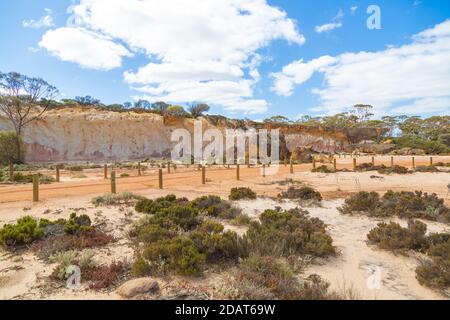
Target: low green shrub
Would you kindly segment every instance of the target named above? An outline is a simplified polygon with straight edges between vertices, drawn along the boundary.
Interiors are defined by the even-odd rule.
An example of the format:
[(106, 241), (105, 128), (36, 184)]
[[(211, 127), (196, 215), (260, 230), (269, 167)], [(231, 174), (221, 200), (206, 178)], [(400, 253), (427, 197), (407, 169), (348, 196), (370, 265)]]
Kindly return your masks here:
[(450, 234), (447, 233), (443, 234), (431, 234), (428, 238), (429, 247), (427, 251), (428, 259), (423, 260), (416, 270), (416, 277), (420, 284), (435, 289), (445, 291), (450, 288)]
[(312, 275), (305, 279), (299, 280), (297, 276), (287, 263), (285, 263), (273, 257), (267, 257), (254, 255), (242, 261), (237, 271), (233, 275), (225, 298), (236, 300), (322, 300), (334, 299), (337, 297), (328, 291), (329, 284), (316, 275)]
[(29, 216), (24, 217), (19, 219), (15, 225), (7, 224), (3, 226), (0, 230), (0, 245), (7, 249), (11, 249), (25, 245), (31, 244), (32, 242), (41, 238), (44, 236), (44, 230), (38, 224), (37, 220)]
[(279, 208), (275, 210), (267, 210), (263, 212), (260, 218), (260, 222), (254, 222), (250, 225), (249, 229), (242, 239), (242, 250), (248, 253), (257, 253), (262, 255), (285, 256), (306, 254), (316, 257), (323, 257), (336, 254), (336, 249), (333, 245), (333, 240), (326, 232), (326, 226), (320, 219), (308, 217), (308, 212), (297, 208), (291, 210), (283, 211)]
[(402, 251), (409, 250), (422, 251), (426, 250), (428, 246), (428, 242), (426, 238), (426, 234), (427, 226), (419, 221), (409, 220), (407, 228), (402, 228), (399, 224), (392, 222), (388, 224), (384, 223), (379, 223), (377, 227), (371, 230), (367, 236), (369, 243), (376, 245), (382, 249), (396, 251)]
[(239, 187), (241, 188), (232, 188), (230, 192), (229, 199), (234, 201), (239, 200), (248, 199), (253, 200), (251, 199), (256, 199), (257, 196), (255, 192), (249, 188), (243, 187)]
[(144, 201), (145, 199), (144, 197), (128, 192), (121, 192), (123, 193), (113, 194), (109, 193), (102, 196), (100, 196), (94, 197), (90, 202), (96, 206), (102, 206), (125, 205), (131, 205), (135, 203), (140, 201)]
[(252, 221), (250, 217), (248, 215), (244, 214), (239, 214), (239, 215), (234, 218), (234, 219), (230, 221), (230, 225), (231, 224), (235, 226), (246, 226), (250, 225)]
[(196, 199), (191, 202), (191, 206), (198, 209), (201, 213), (211, 217), (215, 217), (223, 219), (229, 219), (227, 220), (233, 219), (241, 213), (241, 209), (234, 206), (229, 201), (223, 200), (219, 196), (214, 196), (208, 195), (210, 196), (204, 196)]
[(312, 188), (310, 187), (300, 187), (290, 186), (286, 192), (282, 192), (279, 196), (279, 197), (284, 199), (301, 200), (309, 200), (318, 201), (318, 202), (322, 201), (322, 197), (320, 193)]
[(434, 166), (418, 166), (414, 168), (414, 171), (417, 172), (432, 172), (430, 173), (440, 172), (440, 170), (435, 166), (437, 165), (432, 165)]
[(332, 168), (329, 168), (329, 167), (325, 165), (322, 165), (318, 167), (314, 169), (313, 168), (311, 172), (318, 173), (333, 173), (337, 172)]
[(199, 252), (192, 240), (187, 237), (182, 236), (178, 236), (169, 240), (161, 240), (147, 245), (142, 254), (149, 264), (151, 274), (158, 274), (165, 273), (169, 271), (173, 271), (182, 275), (199, 275), (202, 271), (202, 267), (205, 261), (205, 255)]
[(400, 191), (402, 192), (396, 192), (389, 190), (381, 197), (375, 192), (360, 192), (346, 200), (343, 206), (337, 209), (344, 214), (364, 213), (370, 216), (383, 217), (389, 217), (396, 216), (410, 219), (419, 218), (448, 223), (450, 220), (450, 208), (446, 207), (443, 199), (438, 198), (436, 194), (428, 194), (420, 191), (412, 192)]
[(395, 166), (389, 167), (381, 168), (376, 171), (381, 174), (407, 174), (412, 172), (408, 170), (408, 168), (401, 166), (397, 165), (393, 165)]

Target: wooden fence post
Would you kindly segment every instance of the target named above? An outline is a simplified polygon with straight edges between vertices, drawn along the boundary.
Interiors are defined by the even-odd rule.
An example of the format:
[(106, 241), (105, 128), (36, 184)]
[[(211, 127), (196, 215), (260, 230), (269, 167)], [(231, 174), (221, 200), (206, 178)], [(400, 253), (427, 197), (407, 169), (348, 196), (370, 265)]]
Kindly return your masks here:
[(172, 173), (171, 172), (171, 165), (169, 161), (167, 165), (168, 170), (168, 174)]
[(353, 170), (356, 171), (357, 163), (357, 162), (356, 158), (353, 158)]
[(238, 180), (239, 182), (240, 178), (240, 166), (238, 163), (236, 166), (236, 180)]
[(163, 170), (161, 167), (158, 172), (159, 174), (158, 173), (159, 177), (159, 189), (163, 189)]
[(141, 166), (141, 162), (138, 162), (138, 176), (141, 176), (142, 175)]
[(313, 167), (314, 171), (316, 168), (316, 161), (314, 157), (312, 161)]
[(375, 166), (375, 158), (376, 157), (372, 156), (372, 165)]
[(293, 163), (291, 158), (290, 160), (290, 173), (293, 174), (294, 172)]
[(113, 171), (111, 173), (111, 193), (114, 194), (116, 193), (116, 173), (117, 172)]
[(395, 166), (394, 165), (394, 158), (395, 157), (391, 156), (391, 167)]
[(60, 182), (60, 169), (58, 165), (57, 164), (55, 171), (56, 169), (56, 182)]
[(433, 157), (430, 157), (430, 166), (433, 166)]
[(205, 185), (206, 183), (206, 170), (205, 166), (202, 166), (202, 184)]
[(14, 180), (14, 166), (11, 162), (9, 165), (9, 179), (12, 183)]
[(262, 169), (262, 173), (263, 177), (266, 177), (266, 166), (267, 165), (263, 164)]
[(104, 166), (104, 179), (108, 179), (108, 166), (106, 163)]
[(33, 202), (38, 202), (39, 200), (39, 174), (34, 174), (33, 177)]
[(415, 157), (412, 157), (412, 167), (415, 168)]
[(337, 169), (337, 162), (336, 157), (334, 160), (333, 158), (333, 164), (335, 172)]

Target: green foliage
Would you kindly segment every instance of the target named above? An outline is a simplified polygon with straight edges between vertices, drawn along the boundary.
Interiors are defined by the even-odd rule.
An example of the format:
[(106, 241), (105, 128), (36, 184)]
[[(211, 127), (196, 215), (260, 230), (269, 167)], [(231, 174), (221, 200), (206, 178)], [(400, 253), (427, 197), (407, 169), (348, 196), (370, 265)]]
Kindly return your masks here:
[(405, 148), (420, 149), (424, 150), (427, 154), (444, 154), (450, 152), (450, 148), (445, 144), (439, 141), (435, 140), (429, 140), (416, 135), (405, 135), (395, 139), (394, 141), (396, 145), (399, 149)]
[(122, 205), (122, 204), (126, 205), (130, 205), (136, 202), (137, 201), (143, 201), (147, 198), (128, 192), (121, 192), (123, 193), (113, 194), (109, 193), (102, 196), (94, 197), (90, 202), (96, 206), (105, 206)]
[(215, 217), (223, 219), (232, 219), (239, 215), (241, 212), (240, 208), (235, 207), (228, 201), (222, 200), (219, 196), (210, 195), (208, 196), (203, 196), (196, 199), (191, 202), (191, 206), (199, 210), (199, 212), (206, 215), (211, 217)]
[(90, 216), (84, 215), (77, 216), (76, 213), (72, 213), (70, 216), (69, 220), (64, 224), (64, 232), (67, 234), (79, 234), (82, 232), (88, 231), (92, 230), (91, 225), (91, 221), (89, 217)]
[(239, 214), (239, 215), (234, 218), (234, 219), (230, 221), (230, 224), (237, 226), (246, 226), (250, 225), (252, 221), (250, 217), (248, 215), (244, 214)]
[(396, 165), (395, 165), (391, 167), (382, 167), (378, 169), (378, 173), (383, 174), (406, 174), (411, 173), (407, 168), (402, 166)]
[(335, 173), (336, 171), (334, 169), (330, 168), (327, 167), (329, 166), (323, 165), (320, 166), (314, 169), (312, 169), (312, 172), (321, 173)]
[[(0, 165), (7, 165), (11, 163), (19, 163), (23, 161), (23, 158), (18, 158), (19, 153), (22, 157), (25, 151), (25, 147), (21, 139), (16, 133), (12, 132), (0, 132)], [(18, 151), (20, 147), (20, 152)]]
[(291, 210), (283, 211), (279, 208), (275, 210), (267, 210), (263, 212), (260, 218), (260, 222), (253, 222), (250, 226), (248, 231), (243, 237), (242, 245), (248, 253), (257, 253), (263, 255), (285, 256), (306, 254), (318, 257), (322, 257), (336, 254), (336, 249), (332, 244), (333, 240), (326, 232), (326, 226), (320, 219), (308, 217), (308, 212), (297, 208)]
[(325, 300), (338, 298), (328, 292), (329, 284), (316, 275), (312, 275), (309, 277), (300, 281), (289, 265), (273, 257), (267, 257), (254, 255), (242, 261), (238, 270), (233, 275), (231, 283), (231, 289), (225, 298), (236, 300), (272, 300), (276, 299), (283, 300)]
[(202, 266), (205, 261), (205, 255), (200, 253), (191, 239), (183, 236), (178, 236), (169, 240), (161, 240), (147, 245), (143, 252), (143, 256), (149, 263), (150, 269), (152, 274), (159, 273), (164, 273), (170, 270), (183, 275), (199, 275), (202, 271)]
[(428, 245), (426, 237), (426, 232), (427, 226), (419, 221), (409, 220), (407, 228), (402, 228), (399, 224), (392, 222), (388, 224), (384, 223), (379, 223), (377, 227), (371, 230), (367, 236), (369, 243), (374, 244), (381, 248), (381, 249), (397, 251), (411, 250), (422, 251), (426, 249)]
[(205, 255), (207, 261), (216, 263), (218, 262), (233, 261), (237, 262), (239, 255), (239, 251), (238, 238), (236, 233), (229, 231), (223, 233), (223, 225), (222, 228), (218, 228), (214, 231), (206, 232), (202, 230), (194, 231), (190, 236), (192, 240), (199, 252)]
[(286, 192), (282, 192), (279, 197), (282, 198), (295, 200), (293, 199), (304, 200), (312, 200), (321, 202), (322, 198), (321, 194), (317, 191), (310, 187), (300, 187), (290, 186)]
[(0, 230), (0, 244), (6, 249), (11, 249), (19, 246), (31, 244), (34, 241), (44, 236), (44, 231), (38, 224), (37, 220), (29, 216), (24, 217), (19, 219), (15, 225), (5, 224)]
[(207, 112), (211, 109), (210, 108), (207, 104), (201, 103), (196, 103), (198, 104), (194, 104), (188, 108), (189, 111), (194, 118), (197, 118), (203, 115), (203, 113)]
[(450, 208), (446, 207), (443, 199), (438, 198), (436, 194), (427, 194), (420, 191), (412, 192), (401, 192), (387, 191), (381, 199), (376, 192), (360, 192), (345, 201), (344, 205), (337, 210), (344, 214), (363, 213), (370, 216), (383, 217), (389, 217), (396, 216), (409, 219), (416, 218), (421, 218), (435, 221), (450, 222)]
[(252, 199), (256, 199), (257, 196), (255, 192), (249, 188), (243, 187), (239, 187), (241, 188), (232, 188), (230, 192), (229, 199), (232, 200)]

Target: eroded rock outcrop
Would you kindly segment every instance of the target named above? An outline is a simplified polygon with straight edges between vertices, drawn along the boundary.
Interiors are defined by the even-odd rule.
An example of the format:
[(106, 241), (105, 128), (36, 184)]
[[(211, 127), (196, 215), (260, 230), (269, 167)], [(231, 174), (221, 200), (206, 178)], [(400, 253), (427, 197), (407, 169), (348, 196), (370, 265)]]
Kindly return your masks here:
[[(41, 120), (32, 123), (25, 129), (24, 140), (27, 145), (26, 161), (33, 162), (94, 161), (114, 161), (153, 158), (169, 158), (172, 148), (175, 143), (171, 141), (171, 135), (174, 130), (182, 128), (192, 133), (194, 129), (194, 119), (168, 119), (152, 113), (116, 112), (101, 110), (93, 108), (66, 108), (49, 110)], [(299, 148), (307, 148), (315, 152), (332, 153), (343, 151), (352, 139), (345, 132), (298, 126), (283, 126), (279, 128), (282, 136), (281, 157)], [(202, 119), (203, 131), (212, 128), (225, 129), (226, 122), (216, 122)], [(0, 130), (12, 130), (11, 124), (4, 118), (0, 118)], [(257, 128), (263, 128), (272, 129), (277, 127), (257, 123)]]

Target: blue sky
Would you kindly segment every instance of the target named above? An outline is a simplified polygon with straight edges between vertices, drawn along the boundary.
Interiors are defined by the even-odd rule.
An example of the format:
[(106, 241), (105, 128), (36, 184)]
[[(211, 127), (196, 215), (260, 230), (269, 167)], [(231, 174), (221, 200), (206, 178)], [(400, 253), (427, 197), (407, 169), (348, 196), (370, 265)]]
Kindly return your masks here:
[[(136, 0), (90, 0), (74, 1), (52, 0), (0, 0), (0, 36), (2, 43), (0, 54), (0, 72), (14, 71), (43, 78), (57, 87), (61, 93), (60, 99), (90, 94), (106, 103), (121, 103), (142, 97), (182, 104), (201, 100), (213, 106), (211, 112), (236, 117), (259, 119), (278, 114), (294, 118), (302, 114), (321, 115), (343, 111), (357, 103), (374, 104), (376, 116), (407, 113), (425, 115), (448, 114), (450, 101), (450, 26), (450, 2), (445, 0), (330, 1), (244, 0), (238, 4), (233, 0), (218, 0), (214, 7), (203, 1), (161, 1), (145, 0), (145, 7)], [(366, 8), (375, 3), (381, 10), (381, 30), (369, 30), (366, 25), (367, 17)], [(318, 27), (333, 23), (327, 31), (318, 33)], [(238, 7), (238, 13), (228, 9)]]

